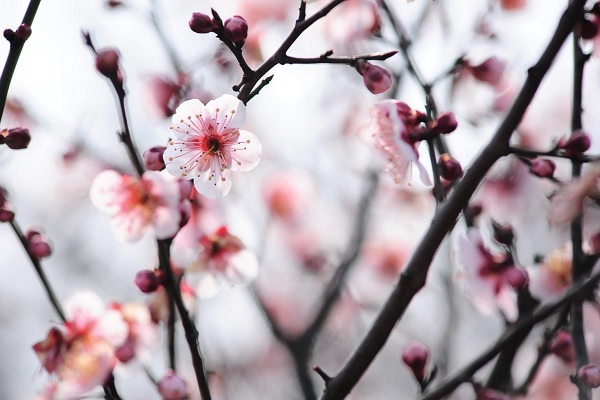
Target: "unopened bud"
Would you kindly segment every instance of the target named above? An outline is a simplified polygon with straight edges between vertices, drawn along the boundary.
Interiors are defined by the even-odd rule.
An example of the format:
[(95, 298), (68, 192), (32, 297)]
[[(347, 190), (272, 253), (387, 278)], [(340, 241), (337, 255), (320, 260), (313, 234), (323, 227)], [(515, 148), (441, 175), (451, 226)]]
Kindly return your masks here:
[(160, 285), (160, 280), (154, 271), (150, 270), (144, 270), (137, 273), (135, 279), (135, 283), (138, 288), (144, 293), (151, 293), (157, 290)]
[(115, 350), (115, 355), (120, 362), (125, 363), (131, 360), (135, 355), (135, 346), (132, 340), (128, 338), (120, 347)]
[(496, 221), (492, 221), (493, 236), (494, 240), (501, 244), (508, 246), (512, 246), (515, 237), (513, 228), (509, 225), (502, 225)]
[(392, 85), (392, 77), (389, 71), (381, 67), (372, 64), (368, 62), (361, 62), (357, 67), (357, 71), (362, 75), (365, 85), (370, 92), (374, 94), (378, 94), (383, 93), (390, 89)]
[(534, 159), (530, 167), (530, 172), (535, 175), (541, 178), (546, 178), (553, 177), (556, 167), (555, 163), (553, 161), (546, 159)]
[(429, 126), (431, 132), (437, 134), (447, 134), (452, 132), (456, 129), (458, 124), (455, 115), (451, 112), (444, 112), (439, 115)]
[(30, 254), (39, 259), (47, 257), (51, 255), (52, 249), (50, 245), (42, 234), (35, 230), (29, 230), (25, 236), (28, 242), (28, 250)]
[(572, 363), (575, 359), (575, 351), (571, 334), (564, 330), (560, 330), (554, 337), (551, 341), (549, 345), (549, 349), (551, 353), (552, 353), (567, 363)]
[(429, 356), (429, 349), (422, 343), (415, 341), (405, 347), (402, 352), (402, 361), (410, 368), (418, 382), (423, 382), (427, 374), (426, 366)]
[(504, 71), (506, 67), (506, 63), (498, 58), (493, 56), (476, 66), (472, 66), (468, 68), (472, 74), (474, 78), (482, 82), (487, 83), (491, 85), (496, 85), (501, 81)]
[(588, 134), (582, 131), (575, 131), (572, 136), (568, 139), (561, 139), (556, 147), (565, 151), (565, 155), (569, 157), (571, 156), (578, 155), (583, 153), (589, 149), (591, 145), (591, 140)]
[(15, 32), (15, 36), (23, 40), (24, 41), (28, 39), (31, 35), (32, 31), (30, 25), (26, 24), (21, 24), (17, 29)]
[(440, 169), (440, 174), (444, 179), (449, 181), (453, 181), (462, 177), (463, 173), (462, 167), (459, 162), (448, 154), (444, 152), (440, 157), (438, 161)]
[(14, 212), (9, 209), (5, 207), (0, 207), (0, 222), (9, 222), (13, 220), (15, 215)]
[(243, 43), (246, 39), (248, 35), (248, 26), (247, 22), (243, 17), (239, 16), (234, 16), (226, 20), (224, 24), (224, 32), (226, 37), (235, 43)]
[(10, 148), (14, 150), (27, 148), (31, 140), (31, 136), (27, 128), (14, 128), (7, 130), (6, 129), (0, 132), (0, 144), (6, 144)]
[(505, 278), (507, 283), (512, 287), (516, 289), (521, 289), (525, 287), (528, 281), (528, 277), (527, 273), (523, 270), (516, 267), (512, 267), (505, 270), (503, 274), (504, 278)]
[(211, 32), (214, 28), (214, 22), (212, 18), (206, 14), (200, 13), (193, 13), (191, 18), (189, 22), (189, 26), (192, 31), (202, 34)]
[(597, 17), (594, 15), (589, 15), (582, 20), (579, 25), (579, 31), (582, 39), (590, 40), (594, 38), (598, 33)]
[(96, 60), (96, 67), (99, 72), (105, 76), (111, 79), (118, 79), (119, 73), (119, 54), (115, 50), (110, 49), (106, 50), (103, 50), (98, 53)]
[(3, 35), (6, 40), (11, 43), (13, 42), (16, 36), (15, 32), (11, 29), (6, 29), (3, 31)]
[(116, 8), (123, 5), (122, 1), (118, 0), (108, 0), (107, 3), (108, 7), (112, 8)]
[(577, 378), (579, 382), (587, 386), (592, 388), (596, 388), (600, 386), (600, 370), (597, 366), (592, 364), (587, 365), (583, 366), (578, 370), (577, 374)]
[(166, 149), (166, 146), (155, 146), (146, 150), (143, 154), (144, 163), (147, 170), (156, 171), (162, 171), (165, 167), (165, 163), (163, 159), (163, 155)]
[(163, 378), (159, 381), (158, 386), (158, 390), (163, 399), (164, 400), (179, 400), (186, 399), (188, 395), (187, 383), (172, 370), (168, 370)]

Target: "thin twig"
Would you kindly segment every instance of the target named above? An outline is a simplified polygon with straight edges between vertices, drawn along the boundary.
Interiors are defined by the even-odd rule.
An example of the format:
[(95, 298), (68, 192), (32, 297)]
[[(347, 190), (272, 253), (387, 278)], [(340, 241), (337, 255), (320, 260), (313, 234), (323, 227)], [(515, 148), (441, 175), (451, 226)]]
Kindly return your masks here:
[(333, 51), (329, 51), (318, 57), (306, 58), (293, 57), (285, 55), (279, 63), (282, 64), (346, 64), (354, 67), (360, 61), (374, 61), (372, 60), (382, 61), (392, 57), (399, 52), (394, 50), (395, 51), (379, 52), (361, 55), (332, 57)]

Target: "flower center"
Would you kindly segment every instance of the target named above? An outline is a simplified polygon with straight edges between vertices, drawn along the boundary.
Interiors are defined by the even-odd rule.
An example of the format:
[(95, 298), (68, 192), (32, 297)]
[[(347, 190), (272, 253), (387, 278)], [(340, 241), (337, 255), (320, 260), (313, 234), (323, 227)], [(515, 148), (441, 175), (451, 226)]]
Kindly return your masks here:
[(220, 151), (222, 147), (222, 144), (220, 140), (216, 138), (209, 138), (206, 143), (207, 151), (212, 153), (216, 153)]

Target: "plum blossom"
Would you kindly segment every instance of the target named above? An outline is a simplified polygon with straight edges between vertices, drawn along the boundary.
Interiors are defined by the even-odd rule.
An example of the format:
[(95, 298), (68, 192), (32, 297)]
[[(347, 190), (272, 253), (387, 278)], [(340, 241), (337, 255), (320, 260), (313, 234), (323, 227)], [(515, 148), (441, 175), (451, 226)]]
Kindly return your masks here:
[(595, 165), (583, 174), (581, 178), (575, 179), (567, 184), (562, 186), (551, 199), (548, 217), (550, 224), (554, 226), (562, 224), (570, 221), (582, 213), (583, 206), (583, 202), (586, 197), (600, 198), (600, 193), (598, 185), (598, 181), (600, 178), (600, 165)]
[(561, 248), (555, 250), (547, 257), (539, 263), (528, 269), (528, 273), (530, 277), (530, 291), (533, 296), (539, 300), (544, 301), (563, 294), (568, 289), (572, 282), (572, 252), (571, 245), (567, 244)]
[(181, 215), (179, 208), (180, 200), (180, 187), (174, 179), (166, 179), (161, 173), (150, 171), (144, 173), (141, 179), (113, 171), (108, 170), (100, 173), (95, 179), (90, 189), (90, 199), (94, 205), (112, 217), (111, 224), (114, 234), (121, 240), (130, 242), (139, 240), (145, 232), (152, 230), (158, 239), (164, 239), (172, 237), (178, 231)]
[(380, 29), (381, 23), (381, 19), (379, 13), (379, 7), (377, 1), (373, 0), (347, 0), (334, 9), (325, 20), (325, 34), (330, 40), (336, 44), (343, 44), (354, 43), (360, 40), (369, 38)]
[(284, 221), (290, 222), (298, 219), (308, 207), (311, 199), (314, 195), (315, 189), (311, 177), (302, 171), (278, 171), (268, 177), (263, 186), (263, 197), (270, 212), (273, 216)]
[(524, 271), (516, 267), (510, 255), (501, 253), (493, 254), (485, 247), (481, 234), (478, 229), (472, 229), (460, 239), (460, 256), (465, 269), (468, 285), (475, 305), (481, 312), (490, 313), (498, 307), (509, 321), (514, 321), (518, 315), (515, 289), (523, 287), (527, 282), (527, 276)]
[(250, 171), (258, 165), (262, 147), (256, 136), (248, 131), (239, 129), (245, 118), (245, 106), (241, 101), (230, 95), (223, 95), (217, 99), (212, 100), (205, 105), (199, 100), (195, 99), (184, 102), (177, 109), (170, 128), (175, 137), (170, 141), (164, 156), (167, 171), (175, 176), (187, 179), (193, 179), (195, 188), (203, 195), (212, 198), (222, 197), (228, 194), (231, 188), (230, 171)]
[(394, 100), (386, 100), (375, 104), (371, 111), (373, 135), (376, 141), (376, 146), (387, 159), (388, 163), (385, 169), (391, 173), (396, 183), (405, 183), (410, 180), (411, 165), (415, 164), (419, 170), (421, 181), (427, 185), (432, 185), (425, 167), (419, 161), (417, 147), (420, 141), (410, 134), (421, 121), (423, 114), (410, 108), (406, 103)]

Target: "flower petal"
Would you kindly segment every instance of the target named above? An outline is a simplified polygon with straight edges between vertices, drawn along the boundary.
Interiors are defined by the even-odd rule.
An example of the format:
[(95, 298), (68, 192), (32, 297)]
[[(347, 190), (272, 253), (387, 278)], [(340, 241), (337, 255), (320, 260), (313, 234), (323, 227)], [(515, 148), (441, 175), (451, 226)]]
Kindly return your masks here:
[[(185, 179), (191, 179), (198, 174), (198, 167), (203, 168), (206, 166), (200, 161), (196, 162), (195, 160), (200, 160), (200, 150), (190, 150), (185, 143), (171, 141), (164, 152), (163, 159), (165, 163), (166, 169), (171, 175)], [(187, 170), (184, 168), (190, 168)]]
[(112, 170), (106, 170), (99, 173), (95, 178), (90, 188), (90, 199), (93, 204), (102, 211), (111, 215), (120, 211), (121, 207), (119, 199), (121, 196), (123, 186), (123, 182), (126, 176)]
[(143, 215), (137, 210), (133, 210), (127, 213), (121, 213), (116, 215), (111, 219), (110, 224), (114, 234), (120, 241), (129, 242), (134, 242), (141, 239), (147, 227), (146, 221)]
[(227, 280), (232, 284), (243, 284), (252, 282), (258, 275), (259, 269), (258, 261), (255, 255), (249, 250), (242, 250), (230, 256), (228, 267), (225, 272)]
[(181, 214), (177, 208), (169, 207), (157, 207), (154, 211), (153, 225), (155, 236), (159, 239), (165, 239), (173, 237), (178, 231), (181, 218)]
[(253, 169), (258, 165), (262, 151), (262, 145), (256, 136), (250, 132), (245, 130), (240, 130), (239, 133), (238, 142), (246, 142), (235, 147), (231, 154), (233, 159), (231, 166), (232, 171), (249, 171)]
[(225, 94), (214, 100), (209, 101), (206, 106), (206, 109), (210, 111), (211, 119), (213, 125), (219, 132), (226, 128), (235, 129), (240, 127), (245, 122), (246, 116), (246, 109), (244, 104), (240, 100), (233, 96), (228, 94)]
[(190, 115), (193, 119), (197, 115), (203, 115), (205, 112), (205, 106), (200, 100), (196, 99), (192, 99), (184, 102), (177, 108), (175, 113), (172, 118), (172, 123), (175, 125), (181, 123), (181, 119), (185, 121)]
[(215, 198), (222, 197), (228, 194), (231, 188), (230, 171), (226, 169), (221, 171), (217, 163), (215, 163), (216, 168), (208, 168), (198, 174), (194, 178), (194, 185), (200, 194), (210, 198)]

